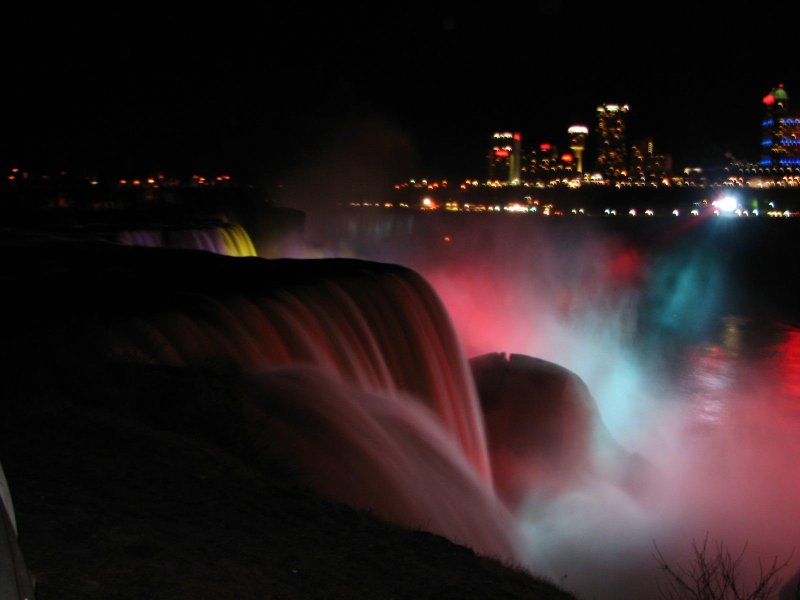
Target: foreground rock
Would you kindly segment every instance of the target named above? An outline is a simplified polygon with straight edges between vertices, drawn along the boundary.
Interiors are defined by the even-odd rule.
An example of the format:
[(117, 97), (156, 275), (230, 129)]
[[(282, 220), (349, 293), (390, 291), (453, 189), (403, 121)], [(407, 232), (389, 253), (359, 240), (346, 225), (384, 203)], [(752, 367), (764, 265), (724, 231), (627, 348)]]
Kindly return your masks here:
[(642, 458), (629, 452), (616, 442), (604, 424), (594, 400), (584, 382), (574, 373), (563, 367), (541, 359), (517, 354), (489, 353), (470, 360), (484, 415), (495, 486), (507, 505), (515, 510), (533, 490), (539, 497), (554, 497), (595, 477), (601, 477), (617, 484), (631, 493), (641, 493), (648, 468)]
[[(36, 583), (38, 600), (151, 598), (155, 599), (240, 598), (571, 598), (556, 588), (432, 534), (405, 530), (385, 523), (370, 515), (321, 498), (299, 485), (281, 465), (255, 464), (236, 436), (236, 415), (225, 407), (229, 392), (224, 377), (163, 367), (132, 366), (112, 369), (93, 368), (15, 387), (34, 395), (16, 395), (0, 423), (0, 449), (17, 511), (21, 547)], [(96, 406), (114, 394), (111, 409)]]

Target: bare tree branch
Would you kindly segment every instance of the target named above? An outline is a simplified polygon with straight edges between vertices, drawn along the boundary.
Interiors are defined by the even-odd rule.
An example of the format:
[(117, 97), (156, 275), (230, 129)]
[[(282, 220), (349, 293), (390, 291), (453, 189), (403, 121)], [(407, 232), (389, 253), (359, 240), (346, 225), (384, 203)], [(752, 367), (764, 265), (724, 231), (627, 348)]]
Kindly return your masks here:
[[(781, 581), (779, 575), (790, 563), (793, 553), (783, 562), (776, 556), (766, 564), (759, 558), (758, 563), (758, 575), (752, 588), (747, 587), (743, 581), (742, 567), (747, 549), (747, 543), (736, 556), (721, 542), (716, 543), (713, 550), (709, 549), (708, 533), (700, 544), (692, 540), (693, 555), (683, 565), (673, 566), (668, 562), (654, 541), (655, 553), (654, 557), (663, 576), (659, 586), (660, 595), (663, 600), (768, 600), (775, 597), (780, 587)], [(796, 600), (800, 600), (800, 583), (799, 581), (795, 593)]]

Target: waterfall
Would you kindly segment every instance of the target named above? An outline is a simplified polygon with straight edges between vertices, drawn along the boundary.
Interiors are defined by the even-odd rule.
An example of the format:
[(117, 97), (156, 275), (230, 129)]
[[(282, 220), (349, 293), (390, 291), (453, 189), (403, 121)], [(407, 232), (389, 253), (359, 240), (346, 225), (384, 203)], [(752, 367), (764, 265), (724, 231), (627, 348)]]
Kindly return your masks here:
[[(349, 262), (345, 277), (324, 275), (325, 265), (316, 266), (311, 281), (297, 276), (294, 285), (276, 285), (267, 279), (255, 294), (229, 294), (224, 297), (192, 292), (181, 299), (181, 309), (138, 316), (119, 330), (114, 345), (139, 352), (147, 362), (185, 366), (213, 366), (248, 372), (289, 365), (312, 365), (327, 374), (369, 392), (409, 394), (435, 412), (445, 429), (458, 441), (469, 461), (485, 480), (491, 480), (485, 437), (476, 392), (462, 351), (445, 310), (429, 285), (415, 272), (399, 267), (386, 267), (372, 263)], [(307, 270), (305, 261), (281, 261), (276, 270), (291, 273)], [(340, 261), (317, 261), (333, 266)]]
[[(131, 313), (112, 327), (103, 325), (98, 342), (121, 360), (180, 367), (209, 368), (246, 378), (244, 406), (253, 446), (296, 467), (317, 490), (401, 524), (439, 533), (486, 554), (515, 559), (510, 516), (494, 493), (481, 410), (468, 366), (446, 311), (429, 284), (415, 272), (402, 267), (360, 261), (228, 259), (217, 257), (204, 268), (205, 282), (179, 276), (148, 284), (165, 298), (145, 303), (150, 309), (140, 311), (141, 302), (131, 301)], [(141, 278), (164, 251), (142, 249), (134, 268)], [(160, 260), (158, 273), (169, 273), (169, 265)]]
[(246, 381), (244, 406), (249, 440), (266, 462), (276, 459), (303, 474), (318, 491), (353, 506), (373, 511), (386, 519), (410, 528), (425, 530), (442, 535), (487, 555), (516, 560), (516, 552), (511, 536), (512, 518), (488, 484), (480, 478), (451, 437), (445, 434), (431, 411), (404, 394), (370, 393), (322, 374), (316, 368), (289, 367), (265, 372)]
[(186, 228), (179, 228), (171, 227), (123, 230), (116, 234), (116, 241), (124, 245), (151, 247), (163, 247), (202, 250), (228, 256), (244, 257), (249, 256), (256, 256), (255, 248), (246, 230), (238, 224), (221, 223), (211, 226), (206, 226)]

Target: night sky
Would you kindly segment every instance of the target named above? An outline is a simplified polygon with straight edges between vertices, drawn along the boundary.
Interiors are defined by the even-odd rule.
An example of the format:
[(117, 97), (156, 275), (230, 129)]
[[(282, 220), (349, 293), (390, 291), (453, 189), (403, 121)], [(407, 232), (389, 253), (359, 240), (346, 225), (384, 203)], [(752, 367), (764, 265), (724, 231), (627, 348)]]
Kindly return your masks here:
[[(492, 131), (509, 129), (522, 132), (524, 145), (546, 141), (566, 146), (565, 129), (574, 122), (594, 126), (594, 108), (601, 102), (630, 103), (629, 140), (653, 135), (657, 151), (672, 154), (676, 166), (720, 161), (727, 151), (738, 158), (757, 159), (762, 97), (779, 81), (800, 104), (795, 28), (800, 12), (797, 2), (751, 4), (750, 10), (723, 3), (590, 3), (541, 0), (527, 3), (525, 11), (500, 2), (478, 9), (376, 5), (356, 12), (336, 5), (319, 12), (300, 6), (295, 9), (268, 7), (267, 19), (227, 4), (185, 13), (137, 5), (94, 13), (45, 13), (31, 9), (6, 15), (1, 44), (4, 56), (3, 133), (0, 137), (0, 161), (38, 169), (64, 168), (87, 174), (136, 175), (157, 170), (178, 174), (199, 171), (228, 172), (260, 183), (294, 179), (309, 171), (331, 179), (358, 177), (368, 173), (391, 182), (412, 176), (463, 178), (485, 176), (484, 158)], [(634, 18), (631, 26), (621, 21), (622, 13)]]

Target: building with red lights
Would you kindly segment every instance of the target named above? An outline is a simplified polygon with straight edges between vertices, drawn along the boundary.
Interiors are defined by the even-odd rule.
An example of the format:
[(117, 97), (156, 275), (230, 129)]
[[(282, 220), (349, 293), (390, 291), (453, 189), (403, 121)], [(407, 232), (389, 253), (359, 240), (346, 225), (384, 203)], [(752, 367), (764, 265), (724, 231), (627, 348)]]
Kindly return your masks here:
[(550, 183), (556, 180), (573, 176), (576, 170), (576, 163), (573, 155), (568, 153), (559, 154), (557, 146), (549, 143), (543, 143), (525, 153), (523, 161), (522, 173), (523, 181), (530, 183)]
[(800, 165), (800, 115), (794, 115), (789, 112), (789, 96), (781, 83), (762, 99), (766, 112), (762, 125), (761, 157), (760, 166), (765, 167), (795, 167)]
[(558, 162), (558, 150), (555, 145), (548, 143), (542, 143), (536, 148), (532, 149), (526, 153), (525, 165), (530, 176), (529, 179), (533, 179), (538, 175), (542, 175), (550, 172), (555, 169)]
[(488, 158), (488, 180), (515, 185), (520, 183), (521, 179), (522, 152), (521, 147), (521, 135), (517, 133), (506, 132), (502, 133), (494, 133), (492, 137), (492, 143)]

